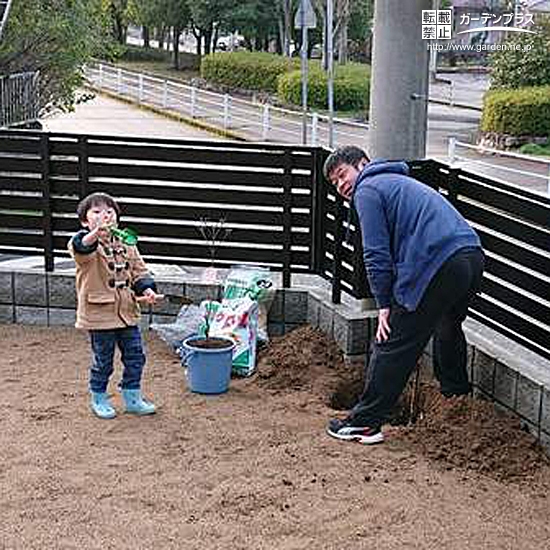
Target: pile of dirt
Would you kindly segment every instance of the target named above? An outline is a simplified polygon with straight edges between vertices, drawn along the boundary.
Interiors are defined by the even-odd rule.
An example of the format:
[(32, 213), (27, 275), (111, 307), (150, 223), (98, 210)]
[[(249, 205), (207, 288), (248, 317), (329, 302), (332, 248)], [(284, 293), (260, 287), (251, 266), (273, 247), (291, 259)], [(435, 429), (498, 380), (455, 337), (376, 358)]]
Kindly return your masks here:
[(534, 436), (522, 429), (521, 423), (518, 417), (507, 412), (496, 409), (494, 403), (468, 396), (444, 398), (432, 384), (422, 384), (420, 391), (421, 398), (419, 419), (413, 426), (403, 427), (396, 433), (396, 438), (435, 461), (447, 467), (457, 467), (484, 473), (503, 481), (532, 477), (545, 465), (550, 464), (550, 460), (541, 448)]
[(258, 385), (275, 393), (286, 391), (306, 391), (311, 393), (333, 409), (344, 410), (351, 408), (356, 401), (362, 389), (364, 376), (363, 369), (354, 370), (344, 362), (343, 356), (336, 343), (327, 337), (323, 332), (308, 325), (304, 325), (281, 337), (273, 338), (268, 347), (259, 352), (258, 359)]
[[(533, 436), (523, 430), (518, 417), (497, 410), (493, 403), (466, 396), (458, 398), (444, 398), (432, 383), (422, 383), (417, 389), (417, 422), (409, 425), (413, 387), (411, 382), (396, 407), (390, 423), (392, 424), (390, 441), (397, 446), (404, 446), (426, 456), (445, 468), (459, 468), (483, 473), (500, 480), (524, 479), (534, 475), (550, 461)], [(268, 347), (260, 353), (258, 364), (258, 385), (273, 392), (294, 391), (308, 392), (332, 408), (340, 410), (349, 409), (354, 405), (363, 387), (365, 370), (354, 371), (346, 364), (336, 343), (325, 336), (323, 332), (310, 326), (304, 326), (280, 338), (274, 338)]]

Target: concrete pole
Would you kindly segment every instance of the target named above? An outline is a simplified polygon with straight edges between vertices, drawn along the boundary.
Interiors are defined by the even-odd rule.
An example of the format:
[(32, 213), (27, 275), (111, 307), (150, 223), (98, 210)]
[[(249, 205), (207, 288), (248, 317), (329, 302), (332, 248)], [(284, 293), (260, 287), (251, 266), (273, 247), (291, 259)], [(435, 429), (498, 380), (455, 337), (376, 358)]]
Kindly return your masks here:
[[(430, 50), (429, 72), (430, 78), (430, 82), (437, 82), (437, 60), (438, 52), (436, 47)], [(433, 5), (433, 9), (440, 10), (440, 0), (434, 0)], [(439, 42), (436, 40), (432, 40), (430, 41), (433, 46), (437, 46)]]
[(368, 151), (370, 158), (405, 159), (425, 158), (426, 147), (429, 52), (427, 46), (429, 42), (422, 39), (422, 10), (432, 9), (432, 0), (375, 0), (375, 15), (369, 125), (369, 136), (370, 146)]

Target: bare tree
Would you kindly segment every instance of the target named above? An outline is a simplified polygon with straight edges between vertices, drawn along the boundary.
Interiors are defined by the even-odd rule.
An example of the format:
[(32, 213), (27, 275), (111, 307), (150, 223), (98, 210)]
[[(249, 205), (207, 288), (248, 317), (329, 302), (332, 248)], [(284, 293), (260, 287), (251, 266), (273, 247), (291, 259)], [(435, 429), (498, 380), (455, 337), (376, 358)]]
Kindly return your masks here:
[(279, 34), (283, 55), (290, 57), (290, 44), (292, 32), (292, 0), (278, 0), (277, 9), (279, 16), (278, 22)]

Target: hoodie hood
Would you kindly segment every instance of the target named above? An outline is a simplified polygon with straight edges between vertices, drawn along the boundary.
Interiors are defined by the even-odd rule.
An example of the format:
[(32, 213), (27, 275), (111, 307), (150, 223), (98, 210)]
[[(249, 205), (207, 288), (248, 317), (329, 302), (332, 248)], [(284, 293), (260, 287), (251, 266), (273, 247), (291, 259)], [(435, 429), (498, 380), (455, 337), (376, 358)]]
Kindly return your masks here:
[(355, 193), (359, 185), (365, 180), (369, 178), (383, 173), (386, 174), (399, 174), (408, 176), (410, 171), (406, 162), (402, 161), (390, 161), (383, 159), (374, 159), (367, 164), (359, 174), (353, 189), (351, 200), (352, 203), (353, 201)]
[(358, 182), (363, 180), (363, 179), (377, 175), (381, 173), (391, 173), (396, 174), (409, 175), (409, 168), (406, 162), (402, 161), (389, 161), (382, 159), (375, 159), (368, 163), (363, 169), (358, 178)]
[[(350, 199), (350, 204), (353, 205), (355, 193), (359, 186), (364, 180), (382, 173), (387, 174), (394, 174), (409, 175), (409, 168), (406, 162), (402, 161), (390, 161), (383, 159), (374, 159), (368, 163), (358, 175)], [(351, 217), (351, 207), (348, 214), (347, 225), (348, 225), (345, 237), (345, 242), (349, 244), (349, 240)]]

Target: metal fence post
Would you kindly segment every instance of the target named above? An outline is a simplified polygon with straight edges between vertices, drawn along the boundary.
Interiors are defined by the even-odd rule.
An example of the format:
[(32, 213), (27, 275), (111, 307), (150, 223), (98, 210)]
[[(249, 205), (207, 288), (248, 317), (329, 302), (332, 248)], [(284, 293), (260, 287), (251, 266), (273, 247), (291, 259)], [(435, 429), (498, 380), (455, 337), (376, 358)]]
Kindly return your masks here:
[(120, 94), (122, 93), (122, 71), (119, 67), (117, 70), (117, 93)]
[(165, 78), (163, 85), (163, 94), (162, 105), (164, 109), (166, 109), (168, 105), (168, 82)]
[(452, 106), (454, 105), (455, 91), (455, 85), (454, 81), (451, 81), (450, 86), (450, 94), (449, 105)]
[(311, 210), (312, 214), (311, 219), (311, 261), (310, 268), (313, 273), (321, 275), (323, 270), (323, 266), (325, 259), (325, 223), (326, 209), (326, 186), (323, 173), (323, 165), (328, 155), (326, 150), (321, 148), (315, 148), (313, 156), (312, 179)]
[(550, 162), (548, 165), (548, 174), (547, 189), (547, 193), (550, 197)]
[(138, 79), (138, 102), (141, 103), (143, 99), (143, 74), (139, 74)]
[(83, 135), (78, 137), (78, 148), (79, 170), (79, 198), (82, 199), (88, 194), (88, 181), (89, 177), (88, 164), (88, 151), (87, 136)]
[(284, 172), (282, 177), (283, 189), (283, 245), (283, 288), (289, 288), (291, 285), (291, 267), (292, 245), (292, 213), (291, 209), (292, 205), (292, 152), (290, 148), (286, 148), (282, 157)]
[(448, 156), (449, 164), (452, 166), (456, 161), (456, 139), (455, 137), (451, 137), (449, 138), (448, 147)]
[(312, 120), (311, 141), (311, 145), (315, 147), (318, 146), (318, 114), (319, 113), (315, 112), (312, 115)]
[(223, 116), (223, 125), (224, 129), (227, 129), (230, 123), (230, 96), (227, 94), (224, 95), (223, 107), (224, 111)]
[(33, 110), (32, 117), (35, 121), (39, 118), (40, 110), (40, 71), (36, 71), (32, 79), (32, 92)]
[(102, 88), (103, 80), (103, 65), (100, 63), (99, 62), (98, 69), (98, 88), (100, 89)]
[(265, 104), (263, 108), (262, 127), (262, 140), (267, 141), (270, 127), (270, 114), (269, 105)]
[(42, 196), (43, 224), (44, 248), (45, 270), (49, 272), (54, 272), (54, 256), (53, 233), (52, 223), (51, 200), (50, 162), (49, 143), (49, 135), (43, 132), (40, 137), (40, 151), (42, 170), (41, 178)]
[(193, 86), (191, 89), (191, 118), (195, 118), (196, 116), (196, 95), (197, 95), (195, 86), (194, 88)]
[(334, 208), (334, 251), (332, 265), (332, 303), (337, 304), (341, 304), (341, 277), (342, 271), (341, 258), (344, 236), (343, 227), (344, 217), (343, 213), (344, 209), (343, 200), (337, 193)]

